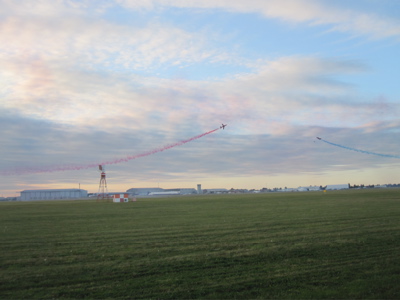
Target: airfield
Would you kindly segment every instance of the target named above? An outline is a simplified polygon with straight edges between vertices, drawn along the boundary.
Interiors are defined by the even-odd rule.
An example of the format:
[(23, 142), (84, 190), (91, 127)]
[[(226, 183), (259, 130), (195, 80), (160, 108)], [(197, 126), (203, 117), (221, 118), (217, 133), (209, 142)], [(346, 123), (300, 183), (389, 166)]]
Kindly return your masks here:
[(14, 202), (0, 203), (1, 244), (0, 299), (61, 299), (65, 298), (114, 299), (337, 299), (400, 299), (400, 189), (387, 189), (349, 190), (321, 192), (247, 194), (229, 195), (202, 195), (187, 197), (145, 198), (129, 203), (98, 202), (94, 200)]

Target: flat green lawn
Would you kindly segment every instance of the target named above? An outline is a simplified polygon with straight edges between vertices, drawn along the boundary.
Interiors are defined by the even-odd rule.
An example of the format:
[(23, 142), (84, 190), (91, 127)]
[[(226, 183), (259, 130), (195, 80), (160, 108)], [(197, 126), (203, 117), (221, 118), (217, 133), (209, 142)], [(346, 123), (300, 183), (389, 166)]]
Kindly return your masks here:
[(198, 298), (207, 299), (262, 299), (271, 298), (354, 299), (358, 298), (379, 299), (400, 299), (400, 189), (376, 189), (329, 192), (204, 196), (144, 199), (129, 203), (102, 203), (88, 200), (80, 201), (14, 202), (0, 203), (0, 299), (92, 298), (99, 299), (109, 298), (184, 299)]

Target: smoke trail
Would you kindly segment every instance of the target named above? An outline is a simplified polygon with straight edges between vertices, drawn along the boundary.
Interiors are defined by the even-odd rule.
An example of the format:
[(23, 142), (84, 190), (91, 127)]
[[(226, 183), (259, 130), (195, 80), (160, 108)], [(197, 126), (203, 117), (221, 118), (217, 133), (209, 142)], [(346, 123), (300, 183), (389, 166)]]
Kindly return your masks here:
[(0, 175), (19, 175), (33, 173), (38, 173), (53, 172), (73, 170), (79, 170), (93, 168), (98, 168), (99, 165), (104, 165), (117, 164), (135, 159), (152, 155), (175, 147), (180, 146), (203, 137), (212, 133), (220, 129), (221, 128), (216, 128), (216, 129), (206, 132), (188, 139), (184, 140), (158, 148), (142, 153), (135, 155), (129, 155), (122, 158), (118, 158), (113, 160), (87, 164), (77, 165), (60, 165), (51, 167), (41, 168), (40, 167), (34, 168), (22, 168), (15, 170), (10, 170), (0, 171)]
[(393, 155), (377, 153), (363, 150), (358, 149), (345, 146), (333, 143), (325, 140), (321, 138), (317, 138), (320, 140), (328, 144), (345, 149), (354, 151), (371, 155), (382, 156), (380, 157), (396, 158), (400, 159), (400, 156), (398, 155)]

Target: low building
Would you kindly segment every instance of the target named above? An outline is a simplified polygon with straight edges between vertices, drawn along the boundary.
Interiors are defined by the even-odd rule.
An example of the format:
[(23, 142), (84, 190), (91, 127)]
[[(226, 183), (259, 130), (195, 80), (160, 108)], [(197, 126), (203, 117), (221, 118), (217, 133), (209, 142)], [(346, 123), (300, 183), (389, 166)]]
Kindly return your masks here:
[(197, 193), (196, 189), (192, 188), (176, 188), (174, 189), (164, 189), (164, 192), (178, 192), (178, 194), (185, 195), (193, 194), (197, 194)]
[(328, 185), (326, 186), (326, 190), (338, 190), (347, 189), (349, 188), (349, 184), (337, 184), (333, 185)]
[(223, 188), (217, 188), (215, 189), (205, 189), (202, 191), (206, 194), (219, 194), (228, 193), (229, 191), (227, 189)]
[(48, 200), (53, 200), (72, 199), (76, 199), (87, 198), (88, 194), (87, 190), (77, 189), (44, 189), (40, 190), (26, 190), (19, 192), (21, 193), (20, 200), (23, 201)]
[(180, 195), (180, 192), (178, 191), (164, 191), (160, 192), (151, 192), (147, 195), (152, 196), (167, 196)]
[(314, 186), (302, 187), (301, 186), (296, 189), (299, 191), (319, 191), (322, 189), (318, 186)]
[(126, 192), (134, 196), (146, 196), (150, 194), (151, 193), (158, 192), (162, 192), (165, 190), (161, 188), (130, 188), (132, 189), (128, 189)]
[(376, 188), (385, 188), (389, 187), (385, 184), (382, 185), (379, 184), (374, 186)]
[(126, 192), (134, 196), (144, 196), (165, 195), (182, 195), (197, 194), (197, 193), (196, 189), (192, 188), (183, 188), (165, 189), (161, 188), (157, 187), (159, 188), (132, 188), (127, 190)]
[(285, 188), (277, 191), (282, 192), (294, 192), (299, 191), (295, 188), (289, 188), (285, 187)]

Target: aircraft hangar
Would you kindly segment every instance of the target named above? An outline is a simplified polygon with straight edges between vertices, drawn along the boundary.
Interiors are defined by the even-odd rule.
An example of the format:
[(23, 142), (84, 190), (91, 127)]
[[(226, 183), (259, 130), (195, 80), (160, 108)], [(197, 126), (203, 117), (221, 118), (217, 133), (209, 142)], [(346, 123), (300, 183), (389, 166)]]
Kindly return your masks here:
[(48, 200), (55, 200), (70, 199), (74, 199), (87, 198), (88, 191), (81, 189), (43, 189), (41, 190), (25, 190), (20, 192), (21, 195), (20, 198), (21, 201)]

